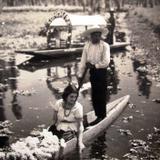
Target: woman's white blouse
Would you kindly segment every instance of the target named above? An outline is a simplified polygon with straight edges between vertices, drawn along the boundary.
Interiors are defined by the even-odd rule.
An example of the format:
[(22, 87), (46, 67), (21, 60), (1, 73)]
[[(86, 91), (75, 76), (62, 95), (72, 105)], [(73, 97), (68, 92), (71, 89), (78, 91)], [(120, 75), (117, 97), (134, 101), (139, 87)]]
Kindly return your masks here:
[(71, 110), (65, 110), (63, 107), (63, 100), (61, 99), (59, 100), (58, 100), (54, 106), (52, 106), (55, 112), (56, 110), (57, 114), (57, 119), (58, 119), (56, 124), (57, 128), (57, 130), (65, 130), (63, 131), (73, 130), (77, 132), (77, 119), (82, 119), (83, 117), (83, 108), (81, 104), (77, 102), (75, 104)]

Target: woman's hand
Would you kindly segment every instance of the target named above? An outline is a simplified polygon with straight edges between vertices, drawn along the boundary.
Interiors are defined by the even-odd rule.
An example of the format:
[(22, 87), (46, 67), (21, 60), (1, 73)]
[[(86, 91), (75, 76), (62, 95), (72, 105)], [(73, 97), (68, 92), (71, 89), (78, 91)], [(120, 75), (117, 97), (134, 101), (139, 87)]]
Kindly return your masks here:
[(79, 143), (78, 145), (79, 153), (83, 153), (82, 152), (85, 147), (86, 146), (82, 143)]

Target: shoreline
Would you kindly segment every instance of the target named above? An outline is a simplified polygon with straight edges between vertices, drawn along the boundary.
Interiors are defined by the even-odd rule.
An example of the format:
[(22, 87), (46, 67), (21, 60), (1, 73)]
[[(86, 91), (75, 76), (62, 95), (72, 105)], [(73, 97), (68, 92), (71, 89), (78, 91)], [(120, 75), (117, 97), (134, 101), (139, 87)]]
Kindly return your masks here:
[(151, 22), (144, 17), (139, 15), (135, 10), (133, 10), (129, 12), (125, 20), (127, 25), (130, 32), (130, 38), (132, 50), (132, 58), (138, 61), (143, 65), (144, 65), (149, 73), (150, 76), (156, 81), (160, 82), (160, 74), (159, 76), (160, 68), (160, 63), (159, 65), (160, 57), (160, 38), (158, 34), (154, 32), (153, 23), (151, 26)]

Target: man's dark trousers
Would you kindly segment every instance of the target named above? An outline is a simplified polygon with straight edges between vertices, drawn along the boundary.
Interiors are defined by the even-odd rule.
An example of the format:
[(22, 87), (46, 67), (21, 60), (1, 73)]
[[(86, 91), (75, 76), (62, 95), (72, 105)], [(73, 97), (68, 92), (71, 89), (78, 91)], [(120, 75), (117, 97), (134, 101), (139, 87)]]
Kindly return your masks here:
[(98, 118), (102, 118), (102, 120), (105, 116), (106, 118), (106, 104), (107, 88), (107, 69), (98, 69), (92, 68), (94, 69), (90, 69), (90, 74), (91, 90), (92, 102), (94, 110), (95, 110), (95, 114)]

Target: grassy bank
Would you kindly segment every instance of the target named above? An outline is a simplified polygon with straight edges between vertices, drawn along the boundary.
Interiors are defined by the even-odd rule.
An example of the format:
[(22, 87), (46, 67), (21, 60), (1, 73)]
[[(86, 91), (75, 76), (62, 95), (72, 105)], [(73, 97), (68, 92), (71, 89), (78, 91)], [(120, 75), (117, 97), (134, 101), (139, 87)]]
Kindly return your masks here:
[(148, 20), (150, 23), (156, 26), (160, 26), (160, 6), (156, 6), (158, 7), (150, 8), (146, 8), (138, 7), (140, 8), (135, 8), (135, 13), (136, 13), (141, 16), (145, 18), (144, 19)]
[[(147, 71), (151, 76), (153, 78), (157, 81), (159, 82), (160, 81), (160, 77), (159, 75), (160, 71), (160, 67), (159, 63), (160, 59), (160, 53), (159, 55), (160, 49), (160, 37), (157, 35), (160, 35), (160, 27), (159, 29), (160, 23), (160, 16), (159, 9), (157, 8), (135, 8), (134, 10), (130, 11), (129, 16), (128, 14), (127, 21), (128, 27), (131, 32), (131, 36), (130, 34), (132, 45), (135, 47), (132, 47), (136, 50), (133, 52), (133, 56), (135, 60), (146, 65)], [(155, 34), (155, 29), (157, 26), (157, 31)]]

